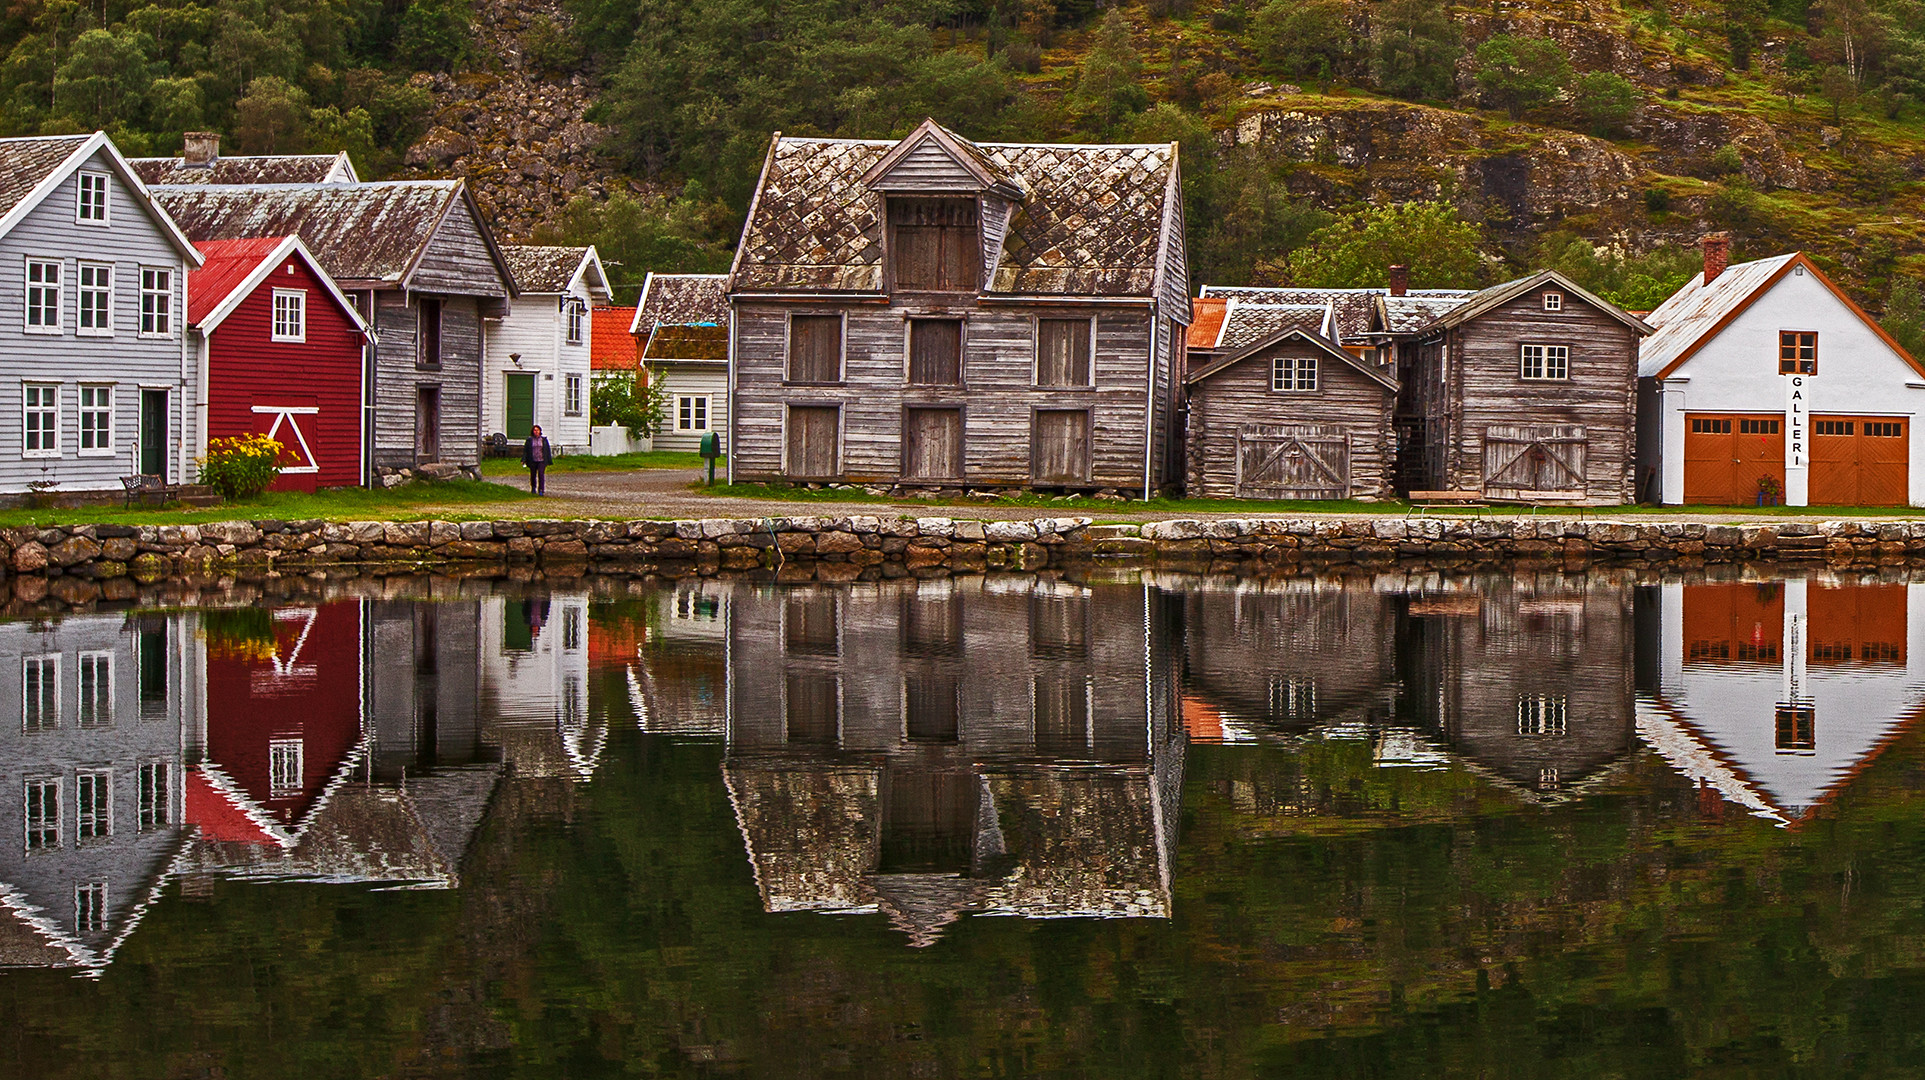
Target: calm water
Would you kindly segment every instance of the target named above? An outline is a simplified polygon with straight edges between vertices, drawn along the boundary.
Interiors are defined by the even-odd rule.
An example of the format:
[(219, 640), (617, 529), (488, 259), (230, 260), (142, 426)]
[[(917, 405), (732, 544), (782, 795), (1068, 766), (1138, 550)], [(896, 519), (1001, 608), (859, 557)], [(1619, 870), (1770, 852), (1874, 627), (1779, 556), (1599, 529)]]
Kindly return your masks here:
[(715, 582), (555, 589), (351, 582), (289, 599), (0, 623), (0, 719), (0, 800), (0, 1075), (28, 1077), (645, 1076), (1915, 1076), (1925, 1059), (1925, 576), (1690, 579), (1545, 573), (1527, 576), (1048, 580), (1003, 577), (828, 587)]

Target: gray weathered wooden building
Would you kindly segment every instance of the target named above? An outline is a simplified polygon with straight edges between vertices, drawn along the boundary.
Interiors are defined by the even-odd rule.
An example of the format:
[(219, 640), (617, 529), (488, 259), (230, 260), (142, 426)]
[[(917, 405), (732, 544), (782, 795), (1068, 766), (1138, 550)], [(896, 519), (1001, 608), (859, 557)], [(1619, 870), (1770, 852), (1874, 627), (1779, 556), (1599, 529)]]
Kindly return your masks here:
[(774, 136), (728, 283), (733, 313), (729, 470), (734, 481), (843, 481), (923, 487), (1020, 487), (1141, 492), (1176, 483), (1180, 462), (1174, 413), (1174, 363), (1190, 313), (1176, 145), (975, 144), (929, 121), (898, 142)]
[(417, 466), (473, 467), (478, 461), (482, 428), (483, 320), (503, 316), (515, 291), (512, 274), (463, 181), (361, 183), (156, 186), (155, 199), (195, 242), (297, 234), (377, 331), (365, 394), (371, 482)]

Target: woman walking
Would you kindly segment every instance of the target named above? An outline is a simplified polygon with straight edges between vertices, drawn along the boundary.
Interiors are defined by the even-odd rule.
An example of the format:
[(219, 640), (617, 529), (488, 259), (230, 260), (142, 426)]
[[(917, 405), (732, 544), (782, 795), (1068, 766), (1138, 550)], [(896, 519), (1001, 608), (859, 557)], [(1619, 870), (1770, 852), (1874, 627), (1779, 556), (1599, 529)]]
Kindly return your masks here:
[(545, 495), (545, 470), (553, 459), (552, 449), (540, 426), (536, 425), (532, 427), (522, 451), (522, 461), (530, 471), (530, 491), (538, 496)]

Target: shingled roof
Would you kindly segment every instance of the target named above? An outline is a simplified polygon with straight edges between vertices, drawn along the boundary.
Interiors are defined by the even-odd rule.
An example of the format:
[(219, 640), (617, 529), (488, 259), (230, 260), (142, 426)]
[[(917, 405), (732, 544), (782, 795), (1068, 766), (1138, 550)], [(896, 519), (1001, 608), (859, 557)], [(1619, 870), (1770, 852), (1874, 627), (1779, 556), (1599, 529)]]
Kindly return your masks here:
[(158, 211), (139, 177), (103, 131), (87, 135), (42, 136), (0, 139), (0, 235), (10, 231), (74, 172), (89, 161), (101, 160), (121, 177), (138, 206), (176, 246), (187, 261), (198, 266), (200, 256), (182, 230), (165, 214)]
[[(1389, 295), (1389, 290), (1382, 288), (1328, 288), (1206, 286), (1201, 291), (1202, 297), (1240, 300), (1250, 304), (1333, 304), (1338, 341), (1350, 341), (1367, 337), (1372, 329), (1376, 298)], [(1462, 299), (1472, 295), (1474, 290), (1436, 289), (1410, 289), (1405, 297), (1415, 299)]]
[[(997, 182), (983, 191), (985, 199), (998, 200), (1014, 193), (1014, 211), (984, 291), (991, 294), (1128, 297), (1152, 296), (1166, 228), (1180, 217), (1169, 206), (1176, 198), (1177, 157), (1174, 145), (977, 144), (945, 131), (945, 139), (967, 147), (967, 164), (980, 167)], [(884, 197), (864, 179), (901, 142), (782, 137), (774, 138), (731, 275), (730, 292), (881, 292), (884, 287)], [(993, 229), (985, 227), (985, 238), (993, 242)]]
[(589, 291), (605, 298), (610, 295), (600, 261), (593, 246), (504, 245), (501, 249), (503, 256), (514, 276), (518, 291), (522, 293), (559, 294), (567, 291), (579, 272), (587, 271)]
[(358, 177), (346, 151), (333, 154), (220, 157), (206, 164), (190, 164), (180, 157), (134, 158), (129, 163), (143, 181), (150, 186), (196, 184), (221, 185), (293, 183), (358, 183)]
[(1467, 298), (1460, 296), (1385, 296), (1377, 297), (1378, 328), (1389, 334), (1407, 334), (1417, 332), (1466, 302)]
[(629, 331), (636, 309), (627, 307), (599, 307), (592, 308), (591, 331), (591, 368), (595, 371), (635, 371), (638, 366), (639, 347), (636, 337)]
[(663, 274), (651, 272), (646, 278), (630, 331), (639, 336), (647, 336), (659, 325), (727, 325), (729, 317), (728, 276), (721, 274)]
[(1237, 301), (1228, 305), (1222, 329), (1214, 347), (1225, 352), (1237, 350), (1256, 341), (1275, 336), (1287, 330), (1299, 330), (1328, 339), (1334, 339), (1334, 316), (1331, 304), (1262, 304)]
[(0, 139), (0, 214), (9, 213), (89, 140), (86, 135)]

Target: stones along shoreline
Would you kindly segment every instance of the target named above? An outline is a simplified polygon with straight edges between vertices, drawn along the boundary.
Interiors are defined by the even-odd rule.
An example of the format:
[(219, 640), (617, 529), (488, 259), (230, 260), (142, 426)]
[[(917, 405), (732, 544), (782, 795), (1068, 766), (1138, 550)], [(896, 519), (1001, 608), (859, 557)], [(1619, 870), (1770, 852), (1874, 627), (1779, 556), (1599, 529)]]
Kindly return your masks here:
[(684, 575), (763, 570), (830, 579), (1001, 569), (1041, 571), (1098, 561), (1209, 568), (1238, 563), (1546, 560), (1670, 563), (1818, 560), (1831, 564), (1897, 562), (1925, 556), (1925, 520), (1787, 520), (1730, 524), (1537, 517), (1489, 518), (1452, 517), (1256, 518), (1093, 524), (1089, 518), (1044, 517), (1013, 521), (856, 515), (684, 520), (550, 520), (347, 522), (265, 520), (154, 526), (86, 524), (0, 529), (0, 565), (10, 577), (158, 577), (230, 566), (294, 571), (319, 566), (581, 566), (603, 571)]

